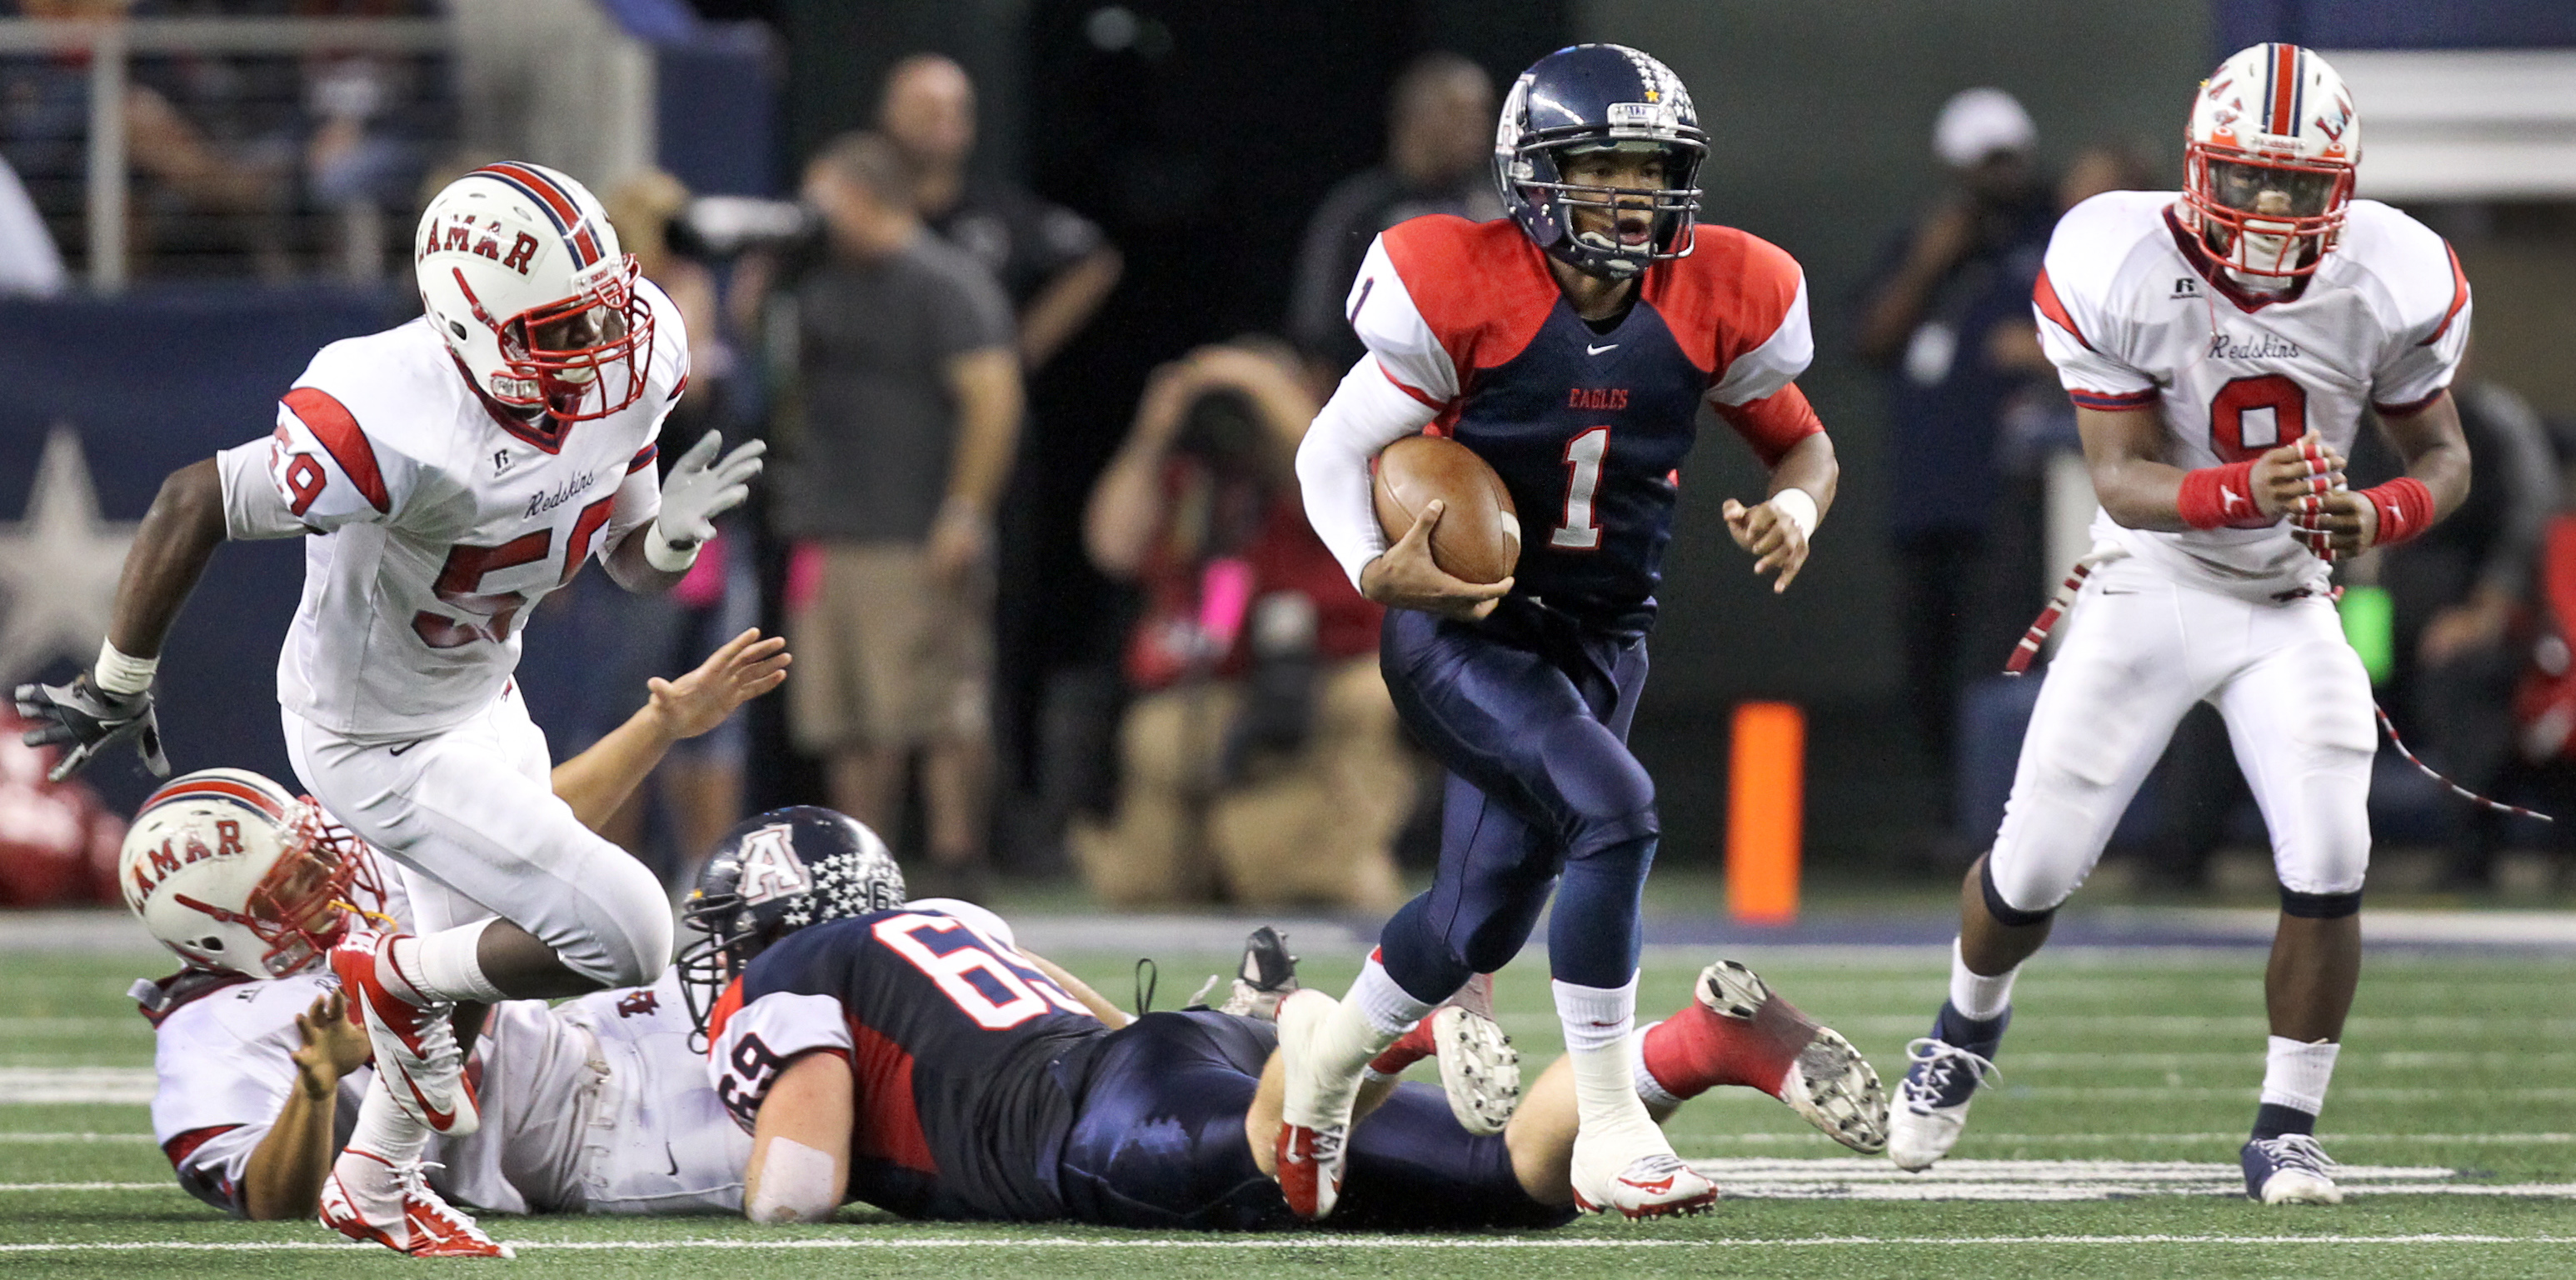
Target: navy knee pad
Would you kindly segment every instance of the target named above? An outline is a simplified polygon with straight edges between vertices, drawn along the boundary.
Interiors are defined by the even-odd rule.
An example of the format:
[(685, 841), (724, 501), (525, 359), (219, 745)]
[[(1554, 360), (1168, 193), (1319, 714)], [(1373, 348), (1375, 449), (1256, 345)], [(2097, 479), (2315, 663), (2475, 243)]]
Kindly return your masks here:
[(2283, 887), (2280, 892), (2282, 913), (2293, 918), (2329, 920), (2356, 916), (2361, 908), (2363, 893), (2359, 890), (2343, 893), (2305, 893)]
[(2056, 907), (2032, 911), (2015, 908), (2002, 897), (1994, 881), (1990, 859), (1980, 864), (1980, 889), (1983, 901), (1990, 915), (1999, 923), (2009, 927), (2025, 927), (2045, 923), (2054, 917)]

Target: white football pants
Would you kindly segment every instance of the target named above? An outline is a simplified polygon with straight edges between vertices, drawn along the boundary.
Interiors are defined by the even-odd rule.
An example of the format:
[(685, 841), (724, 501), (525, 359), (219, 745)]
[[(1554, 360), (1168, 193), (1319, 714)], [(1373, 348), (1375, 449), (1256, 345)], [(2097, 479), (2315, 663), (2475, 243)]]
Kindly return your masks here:
[(606, 987), (647, 985), (671, 960), (674, 929), (669, 903), (657, 878), (631, 855), (588, 829), (552, 791), (544, 735), (529, 719), (512, 681), (485, 709), (460, 725), (410, 742), (354, 742), (282, 711), (289, 760), (307, 789), (335, 819), (401, 864), (417, 931), (424, 934), (499, 915), (551, 946), (567, 966)]
[(2363, 885), (2370, 844), (2366, 805), (2376, 734), (2369, 681), (2330, 601), (2320, 596), (2257, 602), (2183, 584), (2141, 559), (2105, 563), (2085, 584), (2048, 672), (2025, 738), (2004, 820), (1988, 860), (1993, 885), (2008, 906), (2032, 912), (2056, 908), (2092, 872), (2116, 823), (2193, 702), (2215, 705), (2269, 830), (2278, 880), (2285, 889), (2304, 894), (2351, 894)]

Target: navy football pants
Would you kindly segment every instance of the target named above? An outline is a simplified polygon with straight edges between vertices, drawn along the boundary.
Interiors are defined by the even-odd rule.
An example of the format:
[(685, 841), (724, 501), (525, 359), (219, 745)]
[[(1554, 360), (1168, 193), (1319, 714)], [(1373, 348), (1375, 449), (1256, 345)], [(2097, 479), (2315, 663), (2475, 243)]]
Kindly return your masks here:
[(1448, 770), (1440, 864), (1432, 889), (1401, 908), (1381, 931), (1381, 959), (1391, 978), (1414, 998), (1433, 1003), (1454, 993), (1472, 974), (1497, 970), (1520, 950), (1561, 874), (1549, 943), (1554, 977), (1580, 986), (1619, 987), (1631, 980), (1638, 958), (1640, 897), (1659, 831), (1652, 781), (1625, 743), (1648, 667), (1646, 643), (1582, 630), (1568, 618), (1513, 597), (1480, 624), (1456, 622), (1415, 611), (1389, 610), (1382, 635), (1382, 670), (1403, 722)]
[[(1295, 1225), (1276, 1182), (1257, 1170), (1243, 1124), (1277, 1033), (1274, 1025), (1207, 1011), (1151, 1013), (1099, 1040), (1058, 1164), (1058, 1188), (1068, 1216), (1080, 1222), (1133, 1228), (1249, 1230)], [(1558, 1226), (1573, 1212), (1539, 1205), (1521, 1190), (1501, 1136), (1473, 1136), (1458, 1126), (1438, 1088), (1407, 1083), (1354, 1129), (1343, 1200), (1333, 1224), (1416, 1230)]]

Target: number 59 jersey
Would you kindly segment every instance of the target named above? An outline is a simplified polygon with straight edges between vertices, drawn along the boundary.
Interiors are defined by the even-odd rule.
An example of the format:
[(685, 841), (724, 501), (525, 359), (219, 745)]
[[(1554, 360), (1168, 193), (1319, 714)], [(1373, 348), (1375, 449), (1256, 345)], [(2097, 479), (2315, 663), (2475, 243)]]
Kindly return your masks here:
[(688, 378), (687, 338), (679, 310), (657, 287), (639, 283), (656, 324), (642, 396), (622, 412), (573, 424), (522, 421), (483, 400), (426, 316), (389, 330), (325, 346), (282, 399), (272, 435), (217, 454), (229, 538), (307, 536), (305, 587), (278, 664), (279, 701), (319, 728), (354, 739), (416, 737), (458, 725), (491, 702), (516, 667), (523, 624), (539, 599), (569, 582), (589, 556), (606, 554), (660, 510), (655, 438)]
[[(2098, 195), (2069, 210), (2054, 232), (2033, 294), (2042, 343), (2077, 407), (2109, 411), (2160, 408), (2165, 429), (2165, 462), (2187, 470), (2245, 461), (2312, 430), (2349, 457), (2366, 406), (2397, 417), (2419, 411), (2449, 387), (2468, 339), (2471, 293), (2454, 255), (2440, 237), (2406, 215), (2374, 200), (2353, 200), (2339, 242), (2312, 273), (2277, 294), (2246, 289), (2173, 217), (2174, 192), (2120, 192)], [(2262, 521), (2248, 493), (2228, 497), (2244, 518), (2225, 528), (2179, 532), (2134, 530), (2097, 513), (2093, 534), (2196, 584), (2258, 599), (2324, 583), (2328, 567), (2297, 543), (2286, 520)]]
[(963, 902), (925, 899), (895, 910), (821, 923), (798, 931), (760, 954), (714, 1006), (708, 1066), (719, 1099), (748, 1131), (786, 1062), (808, 1052), (832, 1053), (848, 1062), (856, 1084), (848, 1196), (912, 1218), (1038, 1220), (1062, 1216), (1056, 1169), (1076, 1104), (1067, 1080), (1079, 1084), (1078, 1052), (1108, 1033), (1101, 1021), (1016, 952), (1008, 927), (989, 911)]

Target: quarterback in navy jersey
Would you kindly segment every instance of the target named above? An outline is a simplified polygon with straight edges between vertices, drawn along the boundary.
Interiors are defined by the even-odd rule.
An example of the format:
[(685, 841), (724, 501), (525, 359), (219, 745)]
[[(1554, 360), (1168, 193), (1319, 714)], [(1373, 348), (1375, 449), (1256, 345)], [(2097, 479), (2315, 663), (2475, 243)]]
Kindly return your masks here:
[[(1296, 1223), (1271, 1161), (1285, 1084), (1270, 1023), (1205, 1008), (1128, 1017), (1064, 971), (1019, 948), (1008, 924), (986, 909), (956, 900), (905, 900), (900, 872), (867, 828), (831, 811), (801, 807), (746, 821), (714, 853), (686, 912), (704, 938), (683, 952), (683, 990), (709, 1041), (708, 1069), (717, 1096), (754, 1139), (745, 1174), (744, 1212), (757, 1222), (822, 1221), (853, 1199), (914, 1219), (1066, 1221), (1144, 1228), (1260, 1229)], [(1574, 1110), (1570, 1072), (1554, 1067), (1498, 1132), (1470, 1133), (1440, 1089), (1391, 1079), (1425, 1054), (1455, 1052), (1468, 1036), (1433, 1037), (1428, 1025), (1376, 1061), (1353, 1142), (1347, 1224), (1404, 1229), (1553, 1226), (1570, 1218)], [(1631, 1089), (1660, 1115), (1720, 1084), (1763, 1088), (1848, 1144), (1865, 1145), (1884, 1124), (1884, 1101), (1855, 1109), (1816, 1082), (1811, 1065), (1849, 1049), (1740, 967), (1723, 961), (1704, 972), (1695, 1000), (1644, 1036)], [(1280, 1015), (1331, 999), (1278, 982)], [(1469, 1109), (1493, 1115), (1490, 1096)]]
[[(1494, 173), (1511, 218), (1479, 224), (1437, 215), (1400, 224), (1378, 237), (1355, 280), (1347, 312), (1370, 354), (1352, 369), (1303, 442), (1297, 464), (1310, 520), (1364, 595), (1389, 607), (1382, 644), (1383, 673), (1406, 724), (1449, 770), (1443, 848), (1435, 885), (1389, 920), (1359, 980), (1339, 1007), (1281, 1022), (1289, 1079), (1279, 1153), (1290, 1203), (1308, 1217), (1332, 1210), (1361, 1067), (1476, 974), (1493, 972), (1518, 952), (1554, 890), (1550, 958), (1582, 1115), (1572, 1183), (1582, 1206), (1644, 1216), (1705, 1209), (1716, 1190), (1677, 1159), (1627, 1085), (1638, 951), (1637, 905), (1659, 832), (1652, 782), (1624, 742), (1647, 670), (1646, 638), (1683, 465), (1706, 403), (1771, 471), (1765, 502), (1723, 505), (1730, 532), (1782, 590), (1797, 575), (1839, 475), (1830, 441), (1794, 380), (1812, 358), (1804, 276), (1786, 252), (1740, 230), (1698, 223), (1695, 175), (1708, 146), (1685, 87), (1663, 63), (1622, 45), (1581, 45), (1542, 58), (1512, 88), (1498, 127)], [(1391, 546), (1375, 520), (1369, 467), (1387, 443), (1424, 430), (1454, 438), (1493, 465), (1520, 513), (1521, 556), (1515, 577), (1483, 587), (1440, 572), (1427, 553), (1438, 502)]]

